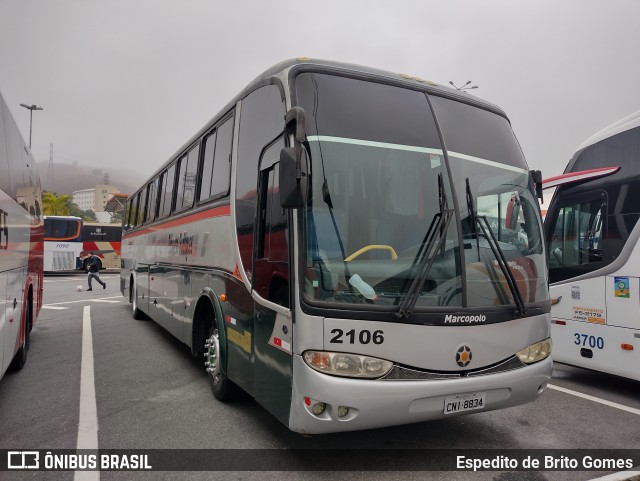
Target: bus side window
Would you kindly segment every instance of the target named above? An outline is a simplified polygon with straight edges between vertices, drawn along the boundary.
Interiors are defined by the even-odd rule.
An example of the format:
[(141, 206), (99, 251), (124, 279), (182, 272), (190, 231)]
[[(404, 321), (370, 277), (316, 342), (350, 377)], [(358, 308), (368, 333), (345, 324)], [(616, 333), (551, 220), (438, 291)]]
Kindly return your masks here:
[(213, 177), (211, 183), (211, 188), (210, 195), (214, 197), (226, 195), (229, 191), (231, 164), (231, 154), (233, 131), (233, 116), (223, 123), (218, 129), (218, 136), (215, 149), (215, 161), (213, 167)]
[(165, 217), (171, 212), (173, 204), (174, 183), (175, 171), (175, 162), (162, 174), (162, 191), (163, 193), (159, 209), (159, 217)]
[(148, 184), (148, 208), (147, 206), (145, 221), (150, 222), (154, 221), (156, 217), (157, 205), (158, 178), (155, 178), (152, 182)]
[(229, 191), (231, 151), (233, 128), (233, 116), (229, 118), (206, 138), (204, 142), (204, 152), (201, 172), (199, 196), (198, 201), (204, 201), (220, 197), (227, 195)]
[(211, 197), (211, 183), (214, 165), (214, 155), (216, 140), (216, 130), (204, 140), (204, 151), (201, 174), (199, 196), (199, 200), (205, 200)]
[(139, 199), (138, 206), (138, 217), (136, 223), (137, 226), (143, 225), (144, 221), (146, 202), (146, 189), (143, 189), (138, 195)]

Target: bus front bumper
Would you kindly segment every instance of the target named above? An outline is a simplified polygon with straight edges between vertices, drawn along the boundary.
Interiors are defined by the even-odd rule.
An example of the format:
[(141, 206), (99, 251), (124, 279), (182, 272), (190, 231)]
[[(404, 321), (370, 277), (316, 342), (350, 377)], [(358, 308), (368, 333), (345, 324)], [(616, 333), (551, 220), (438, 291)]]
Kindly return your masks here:
[[(330, 376), (316, 371), (309, 367), (299, 355), (293, 355), (293, 384), (289, 428), (296, 432), (314, 434), (360, 430), (405, 424), (494, 410), (531, 402), (542, 394), (552, 373), (552, 358), (514, 370), (474, 377), (443, 380), (402, 381), (367, 380)], [(481, 409), (445, 414), (445, 397), (484, 392), (484, 403)], [(324, 402), (325, 410), (319, 414), (313, 414), (313, 406)]]

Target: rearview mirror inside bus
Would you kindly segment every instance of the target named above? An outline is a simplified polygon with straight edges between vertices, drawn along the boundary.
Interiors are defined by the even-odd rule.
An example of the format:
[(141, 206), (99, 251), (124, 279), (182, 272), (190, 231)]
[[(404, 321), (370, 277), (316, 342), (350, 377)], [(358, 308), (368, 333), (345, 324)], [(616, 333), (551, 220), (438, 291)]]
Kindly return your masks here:
[[(305, 168), (307, 164), (307, 157), (306, 150), (301, 147), (296, 148), (288, 147), (282, 149), (280, 156), (280, 167), (279, 183), (281, 206), (284, 208), (298, 208), (304, 206), (304, 194), (306, 186), (306, 179)], [(295, 159), (299, 150), (300, 160)]]

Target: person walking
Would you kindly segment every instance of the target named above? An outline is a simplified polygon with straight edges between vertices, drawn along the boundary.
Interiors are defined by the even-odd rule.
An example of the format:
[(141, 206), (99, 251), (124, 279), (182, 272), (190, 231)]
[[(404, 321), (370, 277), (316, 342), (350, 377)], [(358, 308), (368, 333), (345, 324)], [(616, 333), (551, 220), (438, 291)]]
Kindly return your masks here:
[(92, 279), (95, 278), (98, 283), (102, 285), (103, 289), (106, 289), (106, 283), (101, 280), (99, 276), (100, 262), (98, 258), (94, 256), (92, 252), (88, 252), (89, 258), (87, 263), (88, 279), (88, 287), (87, 291), (92, 291)]

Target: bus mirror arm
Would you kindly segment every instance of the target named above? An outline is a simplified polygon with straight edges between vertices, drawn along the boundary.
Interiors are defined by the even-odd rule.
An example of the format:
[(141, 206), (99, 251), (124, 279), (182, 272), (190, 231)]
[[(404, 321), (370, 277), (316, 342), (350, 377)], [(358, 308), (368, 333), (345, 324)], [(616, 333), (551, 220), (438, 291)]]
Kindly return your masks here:
[(544, 202), (543, 197), (543, 183), (542, 174), (540, 170), (530, 170), (530, 174), (535, 185), (536, 195), (540, 200), (542, 202)]
[(305, 110), (301, 107), (297, 106), (292, 108), (285, 114), (285, 127), (287, 131), (294, 133), (296, 141), (300, 143), (304, 142), (306, 137), (305, 126)]

